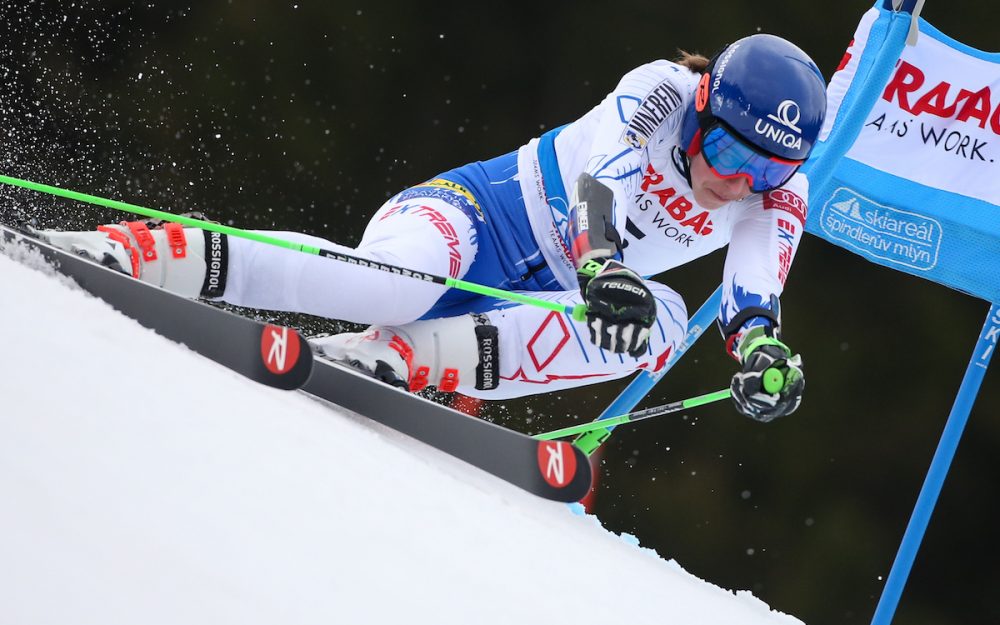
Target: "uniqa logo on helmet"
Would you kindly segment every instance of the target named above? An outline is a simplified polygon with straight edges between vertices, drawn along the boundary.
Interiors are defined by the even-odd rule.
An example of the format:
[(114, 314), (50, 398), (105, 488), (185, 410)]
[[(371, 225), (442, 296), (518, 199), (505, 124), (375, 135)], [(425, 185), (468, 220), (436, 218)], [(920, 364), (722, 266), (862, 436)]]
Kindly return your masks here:
[(777, 122), (778, 126), (758, 117), (754, 127), (755, 132), (769, 140), (791, 149), (801, 149), (802, 145), (801, 130), (797, 125), (801, 116), (800, 106), (793, 100), (784, 100), (779, 105), (775, 113), (766, 115), (768, 119)]

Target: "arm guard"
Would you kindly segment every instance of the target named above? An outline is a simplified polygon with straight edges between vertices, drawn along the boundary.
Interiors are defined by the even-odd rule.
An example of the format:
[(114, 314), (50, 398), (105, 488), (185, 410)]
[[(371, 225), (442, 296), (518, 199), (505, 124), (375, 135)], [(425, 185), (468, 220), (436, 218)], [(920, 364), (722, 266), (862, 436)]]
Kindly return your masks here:
[(726, 343), (726, 350), (737, 361), (742, 362), (741, 354), (743, 350), (740, 344), (745, 332), (754, 327), (762, 327), (764, 333), (768, 338), (780, 339), (780, 304), (777, 296), (771, 295), (770, 302), (771, 308), (751, 306), (741, 309), (724, 327), (721, 319), (717, 319), (718, 326)]
[(569, 215), (569, 231), (572, 248), (572, 253), (577, 269), (584, 267), (591, 260), (612, 258), (622, 260), (621, 238), (612, 222), (612, 214), (614, 203), (614, 194), (612, 190), (587, 173), (582, 173), (575, 184), (572, 204)]

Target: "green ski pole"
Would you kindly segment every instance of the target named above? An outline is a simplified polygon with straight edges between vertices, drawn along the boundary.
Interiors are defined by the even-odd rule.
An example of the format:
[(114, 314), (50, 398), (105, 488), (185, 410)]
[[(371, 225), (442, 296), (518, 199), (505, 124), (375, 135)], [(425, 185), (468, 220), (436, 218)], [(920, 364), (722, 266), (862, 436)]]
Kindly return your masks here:
[(568, 314), (576, 321), (583, 321), (586, 317), (586, 305), (569, 306), (522, 294), (437, 275), (379, 262), (335, 251), (293, 242), (228, 226), (117, 201), (43, 184), (15, 178), (0, 174), (0, 182), (34, 191), (131, 213), (151, 218), (175, 222), (183, 225), (221, 233), (283, 248), (319, 256), (402, 276), (434, 283), (469, 292)]
[[(614, 417), (568, 427), (545, 433), (534, 435), (534, 439), (549, 440), (584, 433), (648, 419), (711, 403), (730, 398), (732, 394), (730, 389), (725, 389), (695, 397)], [(784, 376), (780, 369), (770, 368), (764, 372), (763, 379), (764, 390), (769, 393), (778, 393), (784, 385)]]
[(640, 421), (703, 405), (731, 397), (730, 389), (722, 390), (680, 401), (633, 412), (627, 414), (564, 428), (545, 433), (534, 435), (534, 438), (541, 440), (549, 440), (592, 431), (599, 429)]

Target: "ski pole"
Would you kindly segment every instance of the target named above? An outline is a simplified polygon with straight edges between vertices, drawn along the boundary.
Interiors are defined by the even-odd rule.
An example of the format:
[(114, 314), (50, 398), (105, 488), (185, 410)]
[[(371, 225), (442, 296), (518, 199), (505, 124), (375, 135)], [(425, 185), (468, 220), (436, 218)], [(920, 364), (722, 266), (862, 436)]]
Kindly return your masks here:
[(564, 428), (545, 433), (534, 435), (534, 438), (541, 440), (549, 440), (591, 431), (602, 428), (640, 421), (703, 405), (731, 397), (730, 389), (722, 390), (680, 401), (633, 412), (627, 414)]
[(186, 226), (207, 230), (335, 260), (424, 281), (495, 298), (538, 307), (567, 314), (578, 322), (586, 319), (586, 307), (583, 303), (570, 306), (514, 292), (374, 261), (340, 252), (297, 243), (224, 225), (147, 208), (120, 201), (107, 199), (83, 193), (20, 179), (0, 174), (0, 182), (39, 192), (153, 218), (179, 223)]
[[(730, 389), (723, 389), (718, 391), (663, 405), (608, 418), (568, 427), (545, 433), (534, 435), (534, 438), (541, 440), (550, 440), (576, 434), (586, 433), (596, 430), (639, 421), (668, 414), (730, 398), (732, 394)], [(784, 375), (780, 369), (770, 368), (764, 372), (762, 381), (764, 390), (769, 393), (778, 393), (784, 385)]]

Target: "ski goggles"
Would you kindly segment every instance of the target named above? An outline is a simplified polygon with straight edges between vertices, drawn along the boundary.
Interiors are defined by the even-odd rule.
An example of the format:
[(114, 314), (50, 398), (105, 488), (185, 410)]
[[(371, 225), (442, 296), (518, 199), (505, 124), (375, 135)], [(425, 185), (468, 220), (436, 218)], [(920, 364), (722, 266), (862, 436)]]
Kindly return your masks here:
[(715, 174), (721, 178), (746, 177), (752, 192), (759, 193), (774, 189), (786, 183), (803, 162), (788, 160), (765, 155), (747, 144), (733, 134), (719, 122), (709, 127), (703, 137), (701, 149), (706, 162)]

